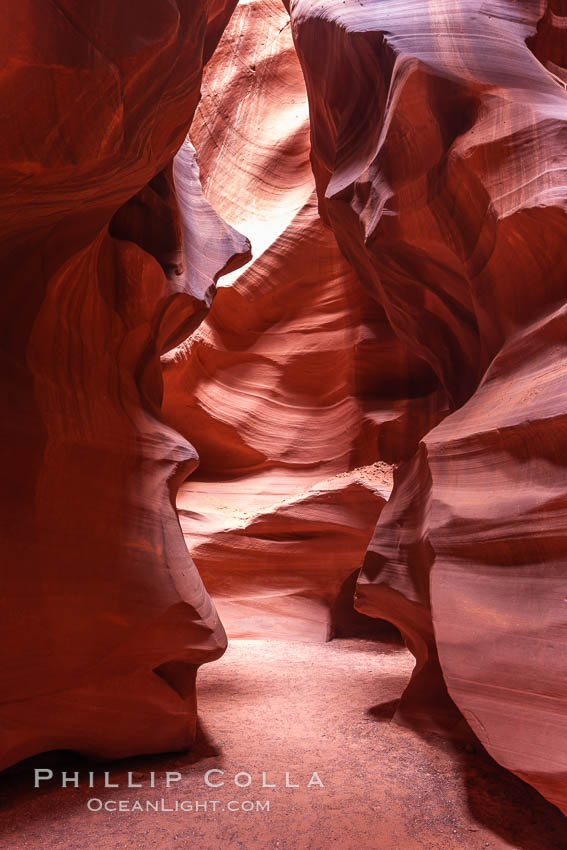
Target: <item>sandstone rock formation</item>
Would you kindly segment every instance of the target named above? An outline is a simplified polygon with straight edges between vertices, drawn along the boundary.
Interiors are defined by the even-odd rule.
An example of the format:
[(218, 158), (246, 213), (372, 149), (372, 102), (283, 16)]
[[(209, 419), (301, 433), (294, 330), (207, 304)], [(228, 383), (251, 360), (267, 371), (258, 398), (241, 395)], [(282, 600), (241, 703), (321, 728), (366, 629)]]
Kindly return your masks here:
[(223, 629), (184, 544), (175, 509), (175, 489), (196, 463), (195, 449), (161, 419), (161, 354), (187, 336), (207, 307), (216, 275), (250, 250), (245, 240), (218, 219), (203, 198), (189, 149), (171, 164), (186, 134), (198, 99), (202, 68), (225, 25), (235, 3), (156, 0), (139, 13), (139, 3), (63, 0), (53, 4), (24, 0), (3, 9), (4, 36), (11, 58), (3, 68), (0, 95), (3, 120), (1, 174), (2, 351), (1, 392), (7, 407), (2, 422), (2, 559), (5, 566), (0, 604), (2, 687), (0, 702), (0, 768), (45, 749), (64, 748), (107, 757), (184, 748), (191, 742), (195, 725), (194, 677), (198, 664), (218, 657), (226, 646)]
[[(565, 241), (567, 234), (567, 98), (564, 82), (566, 4), (504, 0), (462, 0), (451, 3), (292, 0), (290, 6), (295, 42), (305, 75), (310, 100), (312, 155), (321, 212), (369, 292), (381, 303), (398, 338), (431, 366), (451, 412), (436, 428), (425, 433), (415, 456), (397, 471), (392, 497), (378, 523), (358, 585), (358, 607), (367, 613), (394, 619), (405, 634), (418, 662), (404, 707), (405, 715), (432, 715), (432, 688), (441, 700), (445, 681), (451, 696), (491, 755), (560, 806), (567, 807), (567, 775), (565, 521)], [(447, 725), (449, 706), (446, 701), (435, 722)]]
[(390, 492), (390, 464), (411, 452), (416, 421), (427, 430), (438, 404), (432, 370), (397, 340), (380, 305), (365, 290), (339, 250), (334, 237), (318, 216), (314, 179), (309, 159), (309, 123), (305, 84), (293, 46), (288, 17), (280, 2), (255, 1), (238, 6), (203, 79), (203, 96), (191, 128), (207, 198), (229, 223), (251, 237), (254, 260), (220, 287), (206, 321), (187, 342), (164, 358), (164, 412), (170, 423), (197, 447), (200, 466), (181, 489), (178, 504), (188, 546), (230, 636), (261, 635), (324, 639), (333, 633), (334, 605), (348, 576), (360, 567), (380, 511)]

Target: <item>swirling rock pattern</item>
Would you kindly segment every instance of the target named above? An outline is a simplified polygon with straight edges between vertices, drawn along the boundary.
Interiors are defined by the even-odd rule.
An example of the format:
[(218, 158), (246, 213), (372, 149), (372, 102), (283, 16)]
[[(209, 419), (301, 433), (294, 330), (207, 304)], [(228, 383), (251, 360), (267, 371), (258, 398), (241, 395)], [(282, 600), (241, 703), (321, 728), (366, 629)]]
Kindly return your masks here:
[(567, 98), (564, 81), (566, 4), (503, 0), (461, 0), (452, 3), (397, 0), (388, 3), (291, 1), (290, 6), (295, 42), (304, 72), (310, 101), (312, 156), (321, 212), (369, 292), (381, 303), (399, 339), (431, 366), (450, 413), (423, 437), (415, 456), (397, 471), (392, 498), (382, 513), (358, 585), (358, 607), (365, 612), (396, 620), (417, 657), (416, 671), (405, 698), (405, 715), (434, 716), (433, 691), (444, 705), (433, 722), (447, 726), (449, 709), (443, 684), (490, 754), (561, 807), (567, 808), (567, 728), (565, 560), (565, 451), (565, 241), (567, 234)]
[(1, 607), (2, 694), (0, 701), (0, 768), (43, 750), (65, 748), (105, 757), (184, 748), (192, 741), (195, 725), (194, 678), (198, 664), (219, 657), (225, 646), (224, 631), (186, 549), (174, 507), (176, 488), (197, 461), (194, 448), (162, 420), (160, 354), (178, 343), (198, 323), (209, 302), (215, 277), (250, 249), (245, 240), (219, 220), (202, 197), (191, 152), (185, 149), (172, 165), (198, 101), (201, 72), (235, 4), (158, 0), (139, 13), (139, 3), (63, 0), (50, 4), (26, 0), (3, 9), (4, 38), (11, 52), (0, 79), (0, 97), (3, 120), (1, 167), (2, 357), (1, 382), (8, 415), (2, 418), (2, 558), (5, 565)]
[(261, 1), (239, 5), (204, 76), (202, 98), (191, 129), (207, 198), (229, 223), (251, 237), (254, 259), (246, 268), (224, 281), (202, 326), (187, 342), (164, 358), (164, 411), (171, 425), (189, 438), (199, 452), (200, 466), (181, 489), (178, 504), (188, 545), (230, 635), (263, 635), (323, 639), (333, 632), (334, 605), (348, 576), (360, 567), (373, 528), (390, 489), (392, 459), (410, 454), (416, 420), (425, 431), (438, 411), (438, 394), (432, 369), (397, 340), (380, 305), (365, 291), (318, 214), (314, 180), (309, 158), (309, 124), (305, 84), (293, 46), (288, 17), (281, 3)]

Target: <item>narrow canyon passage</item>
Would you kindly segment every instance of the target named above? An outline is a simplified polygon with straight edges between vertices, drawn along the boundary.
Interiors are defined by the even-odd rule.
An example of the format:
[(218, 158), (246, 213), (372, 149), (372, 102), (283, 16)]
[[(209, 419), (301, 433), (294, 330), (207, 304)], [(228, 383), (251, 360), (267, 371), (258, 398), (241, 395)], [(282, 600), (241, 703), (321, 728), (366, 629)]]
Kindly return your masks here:
[[(388, 721), (413, 669), (413, 657), (399, 644), (347, 639), (325, 644), (235, 639), (219, 662), (201, 667), (197, 686), (203, 721), (193, 752), (94, 765), (82, 760), (49, 760), (56, 778), (34, 793), (28, 782), (29, 768), (0, 778), (0, 825), (4, 850), (51, 848), (58, 850), (217, 850), (390, 850), (565, 850), (564, 817), (534, 791), (483, 754), (434, 735), (422, 736)], [(163, 800), (171, 808), (173, 800), (199, 802), (202, 810), (189, 812), (89, 812), (87, 800)], [(89, 769), (97, 770), (96, 788), (61, 788), (58, 771), (65, 769), (87, 779)], [(227, 810), (231, 802), (269, 803), (269, 811)], [(253, 779), (249, 787), (236, 788), (233, 777), (246, 772)], [(181, 780), (166, 790), (164, 771), (180, 772)], [(225, 772), (210, 774), (210, 782), (226, 781), (223, 787), (206, 786), (204, 775), (214, 768)], [(102, 769), (120, 789), (102, 788)], [(306, 787), (315, 770), (324, 786)], [(125, 788), (128, 770), (141, 788)], [(202, 811), (203, 801), (218, 801), (215, 810)], [(262, 788), (262, 771), (276, 788)], [(156, 788), (150, 788), (150, 771), (156, 773)]]
[(559, 850), (567, 848), (567, 333), (567, 0), (55, 0), (8, 0), (5, 13), (7, 57), (0, 73), (0, 110), (6, 137), (0, 156), (0, 320), (0, 397), (9, 403), (0, 425), (2, 591), (0, 606), (0, 847), (17, 850)]

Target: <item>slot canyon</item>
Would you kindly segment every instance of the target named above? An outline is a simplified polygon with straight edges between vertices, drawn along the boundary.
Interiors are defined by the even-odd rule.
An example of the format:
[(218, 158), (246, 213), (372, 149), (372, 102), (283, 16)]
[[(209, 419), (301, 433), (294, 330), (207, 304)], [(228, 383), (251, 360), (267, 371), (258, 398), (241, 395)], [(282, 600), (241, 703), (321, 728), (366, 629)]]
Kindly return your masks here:
[(566, 850), (567, 832), (567, 0), (7, 0), (2, 15), (0, 253), (3, 272), (0, 448), (2, 539), (0, 750), (0, 846), (12, 850), (330, 850)]

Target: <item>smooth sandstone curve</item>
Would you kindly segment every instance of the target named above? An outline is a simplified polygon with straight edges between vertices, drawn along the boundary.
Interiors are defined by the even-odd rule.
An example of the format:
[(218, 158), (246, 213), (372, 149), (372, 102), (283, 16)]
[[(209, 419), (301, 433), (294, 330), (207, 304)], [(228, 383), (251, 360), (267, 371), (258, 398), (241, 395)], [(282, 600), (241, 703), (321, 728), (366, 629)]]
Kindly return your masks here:
[[(10, 58), (0, 77), (0, 105), (4, 119), (0, 173), (1, 260), (5, 278), (2, 296), (2, 395), (9, 408), (1, 423), (3, 593), (0, 602), (2, 685), (0, 700), (0, 768), (47, 749), (71, 749), (100, 758), (186, 748), (194, 739), (196, 714), (194, 682), (197, 666), (222, 654), (226, 639), (216, 611), (187, 552), (174, 506), (177, 487), (197, 461), (194, 447), (165, 423), (161, 413), (162, 389), (160, 354), (180, 341), (203, 318), (217, 274), (250, 250), (245, 240), (221, 222), (202, 197), (194, 162), (185, 150), (172, 162), (184, 139), (198, 100), (202, 68), (230, 15), (234, 3), (157, 0), (140, 11), (138, 3), (64, 0), (54, 4), (25, 0), (2, 11)], [(197, 233), (209, 241), (205, 257), (190, 246)]]
[[(381, 302), (397, 336), (432, 367), (451, 413), (423, 438), (415, 458), (397, 471), (393, 494), (378, 523), (358, 585), (358, 606), (364, 612), (395, 619), (417, 657), (416, 672), (406, 695), (405, 711), (451, 725), (444, 686), (491, 755), (565, 810), (567, 806), (566, 607), (563, 581), (566, 552), (565, 521), (565, 278), (564, 247), (567, 234), (567, 96), (564, 84), (566, 4), (510, 0), (376, 3), (293, 0), (290, 5), (294, 37), (310, 96), (312, 157), (321, 214), (332, 227), (343, 251), (370, 292)], [(439, 709), (436, 716), (432, 692), (438, 695)]]

